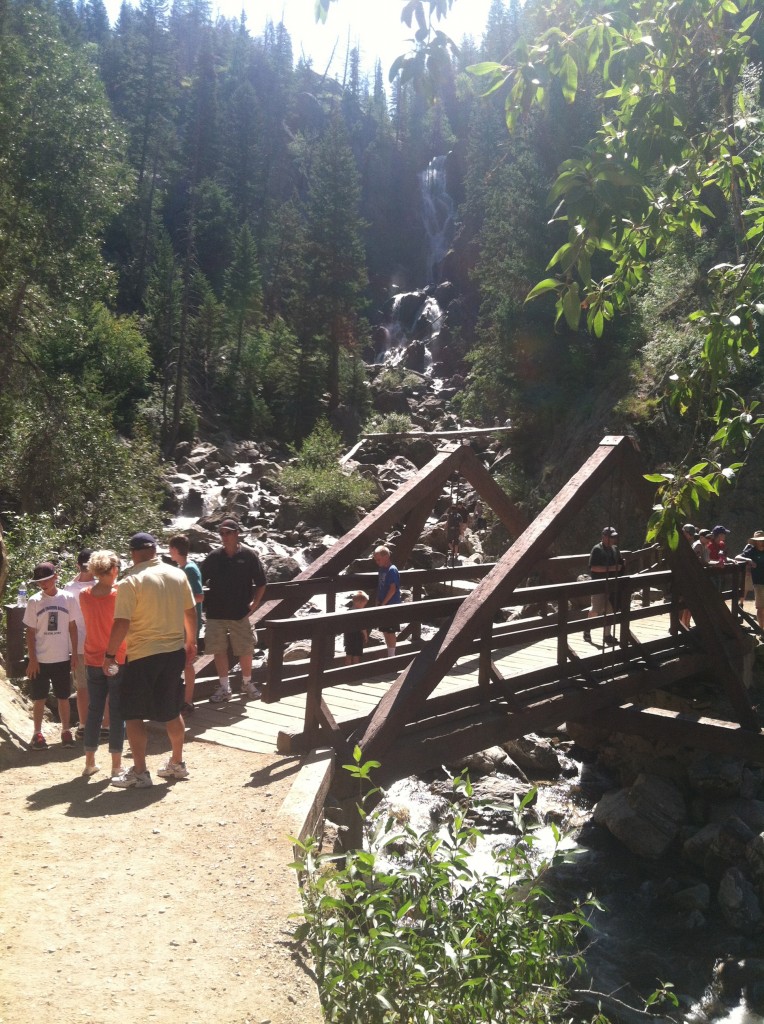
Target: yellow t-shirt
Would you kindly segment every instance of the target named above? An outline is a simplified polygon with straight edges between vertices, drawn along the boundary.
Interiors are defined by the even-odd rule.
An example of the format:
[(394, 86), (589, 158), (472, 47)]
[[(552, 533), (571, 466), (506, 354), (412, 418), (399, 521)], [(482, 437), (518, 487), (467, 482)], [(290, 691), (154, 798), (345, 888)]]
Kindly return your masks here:
[(127, 636), (127, 657), (131, 661), (161, 653), (169, 653), (185, 646), (184, 611), (195, 608), (195, 601), (185, 573), (179, 568), (170, 566), (157, 557), (130, 567), (124, 578), (118, 585), (114, 615), (115, 619), (129, 619), (130, 625)]

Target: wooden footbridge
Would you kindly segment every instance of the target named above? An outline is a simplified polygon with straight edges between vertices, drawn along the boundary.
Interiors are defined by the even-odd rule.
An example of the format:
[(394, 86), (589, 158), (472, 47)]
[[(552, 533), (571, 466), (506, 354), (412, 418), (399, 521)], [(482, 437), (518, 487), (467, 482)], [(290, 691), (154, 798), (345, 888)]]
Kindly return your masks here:
[[(662, 737), (675, 744), (729, 751), (753, 760), (764, 760), (764, 739), (747, 687), (754, 647), (755, 620), (741, 609), (745, 572), (735, 563), (716, 573), (704, 569), (682, 538), (677, 550), (660, 553), (657, 547), (624, 553), (628, 572), (617, 579), (612, 620), (586, 617), (592, 595), (603, 587), (602, 581), (578, 580), (588, 556), (549, 557), (549, 551), (614, 472), (631, 487), (635, 502), (649, 510), (652, 498), (632, 440), (609, 436), (530, 525), (490, 475), (467, 443), (450, 447), (406, 483), (290, 583), (269, 586), (266, 603), (252, 617), (269, 658), (262, 672), (266, 705), (305, 700), (302, 725), (280, 731), (279, 750), (296, 754), (320, 746), (333, 747), (343, 759), (357, 743), (365, 756), (381, 762), (379, 782), (423, 770), (508, 739), (570, 722)], [(406, 570), (406, 563), (443, 488), (455, 471), (468, 481), (516, 539), (496, 564), (429, 570)], [(337, 612), (337, 597), (360, 588), (375, 591), (376, 573), (349, 571), (394, 527), (401, 529), (393, 557), (414, 600), (397, 606)], [(396, 657), (386, 659), (383, 647), (370, 648), (362, 664), (343, 666), (334, 639), (349, 628), (401, 628)], [(728, 711), (725, 719), (705, 719), (693, 706), (655, 697), (699, 674), (711, 679)], [(584, 630), (600, 631), (607, 623), (616, 644), (601, 649), (583, 640)], [(317, 596), (326, 603), (326, 614), (295, 614)], [(695, 626), (686, 629), (679, 618), (683, 608), (690, 609)], [(294, 662), (284, 657), (296, 644), (303, 654)], [(364, 700), (353, 699), (355, 687), (364, 689)]]
[[(704, 569), (682, 537), (676, 551), (661, 552), (656, 546), (624, 553), (627, 571), (612, 582), (615, 611), (610, 617), (586, 618), (592, 596), (603, 588), (602, 580), (577, 579), (587, 565), (588, 554), (555, 556), (576, 516), (586, 513), (597, 493), (617, 475), (647, 519), (653, 498), (633, 442), (626, 437), (608, 437), (531, 524), (492, 478), (469, 444), (451, 444), (291, 582), (268, 585), (267, 599), (252, 618), (268, 662), (259, 670), (265, 704), (202, 705), (188, 724), (198, 737), (296, 755), (318, 747), (333, 747), (344, 763), (354, 744), (383, 765), (375, 775), (380, 783), (441, 764), (509, 739), (574, 721), (609, 731), (657, 736), (676, 746), (706, 748), (764, 762), (764, 738), (748, 690), (758, 627), (755, 618), (743, 611), (744, 569), (734, 563), (717, 573)], [(405, 568), (440, 495), (455, 473), (468, 482), (514, 538), (507, 553), (496, 563), (427, 570)], [(393, 556), (412, 600), (397, 606), (337, 611), (338, 598), (360, 588), (376, 591), (376, 571), (356, 571), (391, 531), (398, 533)], [(336, 641), (347, 628), (379, 630), (386, 626), (400, 629), (396, 657), (386, 659), (383, 645), (369, 646), (361, 663), (344, 667)], [(680, 692), (684, 681), (700, 676), (710, 681), (723, 709), (713, 721)], [(196, 663), (200, 697), (211, 689), (212, 656), (201, 656)], [(607, 648), (584, 641), (589, 629), (598, 641), (606, 624), (617, 642)], [(327, 612), (305, 614), (307, 602), (320, 603)], [(681, 611), (691, 611), (693, 627), (682, 625)]]

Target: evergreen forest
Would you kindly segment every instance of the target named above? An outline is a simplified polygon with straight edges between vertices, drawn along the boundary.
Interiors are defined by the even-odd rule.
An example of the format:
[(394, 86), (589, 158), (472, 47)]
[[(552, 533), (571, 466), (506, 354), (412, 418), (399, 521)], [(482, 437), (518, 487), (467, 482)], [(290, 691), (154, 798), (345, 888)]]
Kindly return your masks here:
[[(214, 18), (209, 0), (139, 0), (110, 24), (103, 0), (1, 0), (0, 22), (0, 513), (12, 534), (65, 528), (83, 539), (115, 542), (138, 518), (147, 528), (159, 517), (162, 463), (181, 441), (219, 433), (297, 446), (326, 418), (347, 409), (361, 425), (370, 413), (367, 374), (374, 328), (386, 321), (394, 294), (428, 284), (426, 240), (420, 216), (420, 178), (433, 159), (447, 155), (449, 191), (457, 206), (457, 233), (438, 278), (450, 280), (459, 299), (449, 332), (465, 374), (454, 407), (464, 423), (513, 422), (514, 488), (543, 495), (543, 466), (580, 433), (589, 447), (607, 431), (638, 433), (662, 489), (663, 526), (737, 473), (758, 430), (762, 367), (758, 344), (764, 321), (764, 228), (761, 51), (764, 34), (756, 6), (744, 0), (719, 1), (494, 0), (487, 23), (469, 39), (450, 41), (438, 29), (438, 14), (458, 0), (422, 0), (401, 5), (416, 33), (417, 48), (390, 68), (361, 66), (358, 50), (346, 52), (343, 75), (330, 77), (296, 55), (282, 23), (253, 35), (245, 18)], [(317, 12), (332, 18), (331, 0), (318, 0)]]

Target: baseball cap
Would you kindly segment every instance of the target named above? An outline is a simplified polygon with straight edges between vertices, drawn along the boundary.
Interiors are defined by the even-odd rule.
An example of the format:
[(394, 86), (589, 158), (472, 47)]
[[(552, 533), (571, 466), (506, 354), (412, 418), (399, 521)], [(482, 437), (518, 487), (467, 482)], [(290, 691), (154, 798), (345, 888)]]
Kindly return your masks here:
[(731, 531), (722, 525), (716, 525), (713, 529), (712, 533), (715, 535), (721, 533), (727, 534)]
[(156, 548), (157, 544), (156, 538), (150, 534), (143, 532), (139, 532), (130, 537), (128, 544), (130, 551), (152, 548)]
[(83, 567), (87, 565), (93, 552), (91, 548), (83, 548), (78, 554), (77, 558), (77, 562), (78, 566)]
[(230, 531), (238, 533), (240, 532), (240, 525), (232, 518), (224, 518), (218, 526), (218, 532), (223, 531)]
[(611, 526), (605, 526), (602, 531), (602, 536), (618, 537), (618, 533), (617, 529)]
[(682, 527), (682, 531), (694, 535), (698, 533), (697, 529), (692, 523), (687, 523)]
[(34, 583), (47, 580), (55, 576), (58, 570), (52, 562), (43, 562), (35, 565), (30, 583)]

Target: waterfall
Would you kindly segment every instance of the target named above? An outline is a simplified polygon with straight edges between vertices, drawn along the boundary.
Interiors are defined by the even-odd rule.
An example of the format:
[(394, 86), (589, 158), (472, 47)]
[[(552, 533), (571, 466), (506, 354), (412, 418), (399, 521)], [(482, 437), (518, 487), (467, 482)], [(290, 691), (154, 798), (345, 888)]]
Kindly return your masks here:
[(427, 168), (419, 174), (419, 184), (422, 207), (422, 217), (427, 243), (426, 269), (428, 285), (437, 283), (438, 268), (449, 249), (453, 237), (455, 208), (446, 186), (445, 155), (440, 155), (432, 158)]

